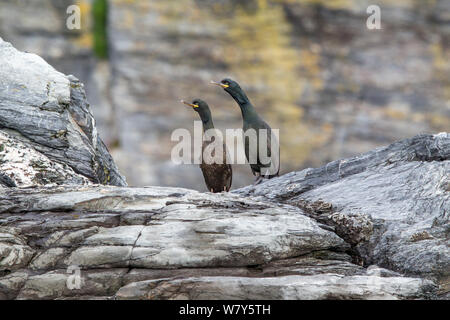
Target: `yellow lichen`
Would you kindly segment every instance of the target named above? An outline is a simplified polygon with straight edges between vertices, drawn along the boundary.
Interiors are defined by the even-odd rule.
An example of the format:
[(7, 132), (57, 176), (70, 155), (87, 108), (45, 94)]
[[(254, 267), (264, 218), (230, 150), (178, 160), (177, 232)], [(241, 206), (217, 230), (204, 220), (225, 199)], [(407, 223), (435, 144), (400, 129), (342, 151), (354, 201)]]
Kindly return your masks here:
[(79, 0), (75, 3), (80, 7), (81, 21), (81, 28), (78, 36), (75, 40), (76, 45), (83, 48), (92, 48), (93, 42), (93, 37), (91, 29), (91, 23), (92, 25), (91, 16), (91, 5), (89, 1), (85, 0)]
[(320, 74), (320, 55), (317, 50), (305, 49), (297, 50), (291, 43), (292, 31), (281, 6), (272, 4), (265, 0), (257, 0), (257, 7), (253, 10), (249, 10), (243, 7), (238, 7), (234, 12), (232, 21), (221, 21), (228, 27), (227, 41), (224, 48), (224, 58), (239, 81), (256, 90), (257, 94), (251, 95), (251, 100), (262, 114), (270, 123), (273, 128), (286, 128), (280, 131), (281, 159), (289, 159), (291, 163), (301, 163), (308, 157), (312, 149), (326, 142), (329, 138), (329, 132), (313, 131), (302, 122), (303, 110), (299, 101), (309, 86), (315, 91), (320, 90), (323, 86)]

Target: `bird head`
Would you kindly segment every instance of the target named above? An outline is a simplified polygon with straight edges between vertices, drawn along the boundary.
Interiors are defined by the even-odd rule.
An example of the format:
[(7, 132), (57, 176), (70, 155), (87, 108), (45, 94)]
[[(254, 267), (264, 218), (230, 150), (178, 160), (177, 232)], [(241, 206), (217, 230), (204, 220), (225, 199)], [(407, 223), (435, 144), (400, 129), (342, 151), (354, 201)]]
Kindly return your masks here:
[(226, 78), (218, 82), (211, 81), (211, 84), (214, 84), (220, 86), (226, 91), (231, 94), (233, 93), (237, 93), (241, 91), (242, 91), (238, 83), (231, 79), (227, 78)]
[(193, 110), (199, 113), (206, 113), (209, 111), (209, 107), (207, 103), (204, 101), (200, 99), (194, 99), (192, 102), (192, 103), (187, 102), (183, 100), (181, 100), (181, 102), (193, 108)]
[(226, 78), (222, 80), (221, 79), (220, 83), (212, 81), (211, 80), (211, 84), (214, 84), (220, 86), (228, 93), (241, 105), (249, 102), (248, 98), (237, 82), (229, 78)]

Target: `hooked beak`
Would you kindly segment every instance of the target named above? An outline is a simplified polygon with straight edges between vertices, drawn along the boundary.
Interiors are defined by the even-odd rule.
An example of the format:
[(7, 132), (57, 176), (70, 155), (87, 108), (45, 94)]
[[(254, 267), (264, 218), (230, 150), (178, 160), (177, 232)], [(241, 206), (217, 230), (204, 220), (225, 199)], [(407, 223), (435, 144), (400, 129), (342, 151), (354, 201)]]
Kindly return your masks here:
[(216, 82), (215, 82), (211, 80), (210, 83), (216, 85), (220, 86), (225, 89), (226, 88), (230, 87), (229, 86), (229, 85), (224, 84)]
[(185, 104), (194, 108), (198, 108), (199, 106), (198, 105), (189, 103), (183, 100), (181, 100), (179, 101)]

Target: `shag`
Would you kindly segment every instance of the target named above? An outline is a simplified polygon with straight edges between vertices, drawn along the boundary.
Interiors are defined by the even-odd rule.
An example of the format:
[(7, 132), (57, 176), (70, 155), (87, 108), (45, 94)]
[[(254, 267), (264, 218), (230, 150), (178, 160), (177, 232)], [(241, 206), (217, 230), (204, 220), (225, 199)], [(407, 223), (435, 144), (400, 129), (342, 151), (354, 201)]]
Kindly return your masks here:
[[(202, 160), (200, 166), (208, 191), (215, 193), (226, 191), (227, 192), (230, 190), (232, 182), (232, 169), (231, 165), (227, 163), (227, 150), (223, 141), (214, 141), (218, 136), (208, 136), (208, 132), (211, 132), (210, 129), (214, 130), (214, 126), (210, 110), (208, 104), (204, 101), (200, 99), (194, 99), (191, 104), (181, 99), (181, 102), (193, 108), (200, 116), (203, 126)], [(216, 144), (221, 143), (223, 147), (223, 155), (218, 164), (214, 162), (215, 156), (214, 151), (211, 152), (211, 158), (207, 159), (204, 151), (210, 144), (213, 149), (212, 143)]]
[[(269, 179), (278, 176), (280, 164), (279, 151), (279, 143), (276, 136), (272, 134), (272, 129), (257, 113), (254, 107), (245, 93), (241, 88), (237, 82), (226, 78), (219, 83), (212, 81), (210, 82), (221, 87), (230, 94), (240, 107), (243, 119), (244, 142), (246, 158), (250, 165), (252, 172), (256, 177), (254, 184), (259, 184), (263, 178)], [(265, 155), (271, 161), (262, 161), (260, 148), (267, 148)], [(244, 134), (250, 129), (256, 130), (256, 139), (251, 135)], [(261, 129), (266, 129), (266, 136), (259, 134)], [(268, 137), (263, 142), (264, 137)], [(275, 150), (274, 154), (270, 151)], [(256, 143), (256, 149), (254, 146)]]

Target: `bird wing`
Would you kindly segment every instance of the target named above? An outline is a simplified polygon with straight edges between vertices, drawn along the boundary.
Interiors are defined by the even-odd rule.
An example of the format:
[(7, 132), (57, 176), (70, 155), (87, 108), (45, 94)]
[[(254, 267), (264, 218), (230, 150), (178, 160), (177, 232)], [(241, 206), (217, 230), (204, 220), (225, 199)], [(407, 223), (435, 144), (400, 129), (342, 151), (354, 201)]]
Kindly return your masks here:
[(270, 165), (264, 164), (262, 162), (263, 159), (258, 158), (258, 162), (261, 163), (261, 167), (263, 168), (260, 173), (264, 176), (268, 176), (270, 177), (278, 175), (280, 166), (280, 149), (278, 137), (275, 134), (271, 127), (262, 119), (262, 127), (268, 131), (266, 136), (267, 142), (266, 147), (267, 145), (267, 155), (270, 159)]
[[(245, 136), (245, 153), (253, 174), (259, 173), (266, 176), (266, 175), (270, 177), (277, 176), (279, 172), (280, 162), (280, 150), (278, 138), (272, 129), (262, 118), (258, 123), (249, 125), (243, 130), (245, 131), (249, 129), (254, 129), (257, 133), (256, 142), (254, 137), (250, 135)], [(266, 152), (265, 157), (270, 158), (269, 162), (261, 157), (259, 150), (259, 148), (266, 148)], [(265, 129), (266, 132), (265, 136), (259, 134), (259, 129)], [(251, 148), (250, 146), (251, 142), (258, 146), (258, 148)], [(265, 143), (259, 139), (266, 139)], [(256, 159), (256, 161), (250, 161)]]
[(227, 148), (225, 144), (223, 144), (223, 155), (224, 163), (226, 164), (225, 175), (225, 181), (226, 191), (229, 191), (231, 187), (232, 183), (232, 167), (229, 163), (228, 165), (229, 155)]
[[(232, 168), (228, 160), (227, 156), (228, 152), (225, 144), (222, 141), (222, 159), (221, 163), (215, 163), (210, 161), (215, 159), (209, 156), (204, 154), (203, 160), (200, 166), (208, 191), (214, 190), (213, 192), (229, 191), (231, 187), (232, 179)], [(203, 152), (207, 148), (217, 146), (219, 139), (216, 143), (214, 139), (211, 141), (204, 141), (202, 148)], [(213, 157), (216, 150), (212, 148)]]
[[(255, 129), (257, 133), (257, 128), (254, 128), (250, 126), (244, 126), (244, 149), (247, 161), (249, 164), (253, 175), (255, 175), (260, 172), (260, 168), (258, 164), (259, 163), (258, 156), (258, 152), (257, 148), (254, 148), (259, 145), (257, 136), (255, 141), (255, 137), (251, 135), (245, 135), (248, 129)], [(252, 149), (251, 146), (255, 146)]]

